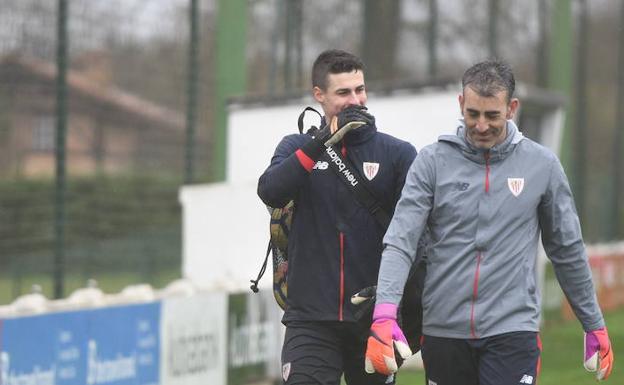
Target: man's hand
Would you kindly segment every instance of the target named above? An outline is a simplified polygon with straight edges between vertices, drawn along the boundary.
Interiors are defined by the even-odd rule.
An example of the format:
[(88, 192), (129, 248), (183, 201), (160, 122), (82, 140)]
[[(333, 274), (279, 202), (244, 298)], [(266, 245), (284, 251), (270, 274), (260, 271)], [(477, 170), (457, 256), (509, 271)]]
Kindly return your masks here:
[(374, 118), (367, 111), (366, 107), (353, 105), (348, 107), (341, 111), (338, 115), (333, 117), (330, 122), (323, 127), (310, 133), (312, 140), (308, 142), (299, 149), (296, 154), (303, 167), (310, 173), (315, 163), (321, 156), (328, 146), (330, 147), (337, 143), (350, 131), (361, 126), (374, 123)]
[(354, 307), (354, 318), (358, 321), (365, 321), (369, 324), (371, 322), (373, 310), (375, 302), (376, 294), (376, 286), (369, 286), (352, 295), (350, 300)]
[(350, 300), (352, 304), (357, 306), (367, 301), (373, 300), (374, 301), (376, 294), (376, 286), (370, 286), (361, 290), (353, 295), (352, 296)]
[(378, 372), (387, 375), (394, 373), (398, 370), (394, 349), (395, 347), (401, 358), (406, 359), (412, 354), (404, 335), (397, 323), (396, 319), (398, 306), (391, 304), (377, 304), (373, 314), (373, 323), (370, 330), (365, 358), (365, 371), (368, 373)]
[(301, 153), (297, 155), (304, 166), (310, 172), (315, 162), (320, 157), (327, 147), (330, 147), (337, 143), (350, 131), (361, 126), (374, 123), (374, 118), (366, 112), (366, 107), (362, 106), (349, 106), (332, 118), (329, 124), (311, 133), (313, 139), (297, 150)]
[(595, 377), (599, 380), (607, 379), (611, 372), (613, 366), (614, 356), (610, 341), (608, 335), (606, 327), (594, 331), (586, 332), (584, 338), (584, 365), (585, 369), (592, 372), (597, 372)]
[(367, 108), (365, 106), (353, 105), (346, 108), (333, 117), (329, 125), (330, 126), (330, 130), (333, 135), (325, 142), (325, 146), (329, 147), (340, 141), (346, 133), (353, 129), (357, 128), (361, 126), (374, 123), (374, 117), (367, 112)]

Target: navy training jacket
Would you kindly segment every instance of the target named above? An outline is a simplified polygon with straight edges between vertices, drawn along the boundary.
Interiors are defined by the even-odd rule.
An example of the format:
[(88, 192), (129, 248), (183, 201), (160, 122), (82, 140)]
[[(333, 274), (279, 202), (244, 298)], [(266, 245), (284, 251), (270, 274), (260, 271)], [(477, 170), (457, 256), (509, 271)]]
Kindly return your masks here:
[[(312, 138), (308, 135), (293, 134), (283, 138), (277, 147), (269, 166), (259, 179), (258, 194), (264, 203), (272, 207), (282, 207), (291, 200), (296, 201), (288, 247), (289, 262), (287, 308), (282, 322), (307, 320), (324, 321), (355, 321), (354, 309), (350, 301), (351, 295), (365, 287), (376, 285), (383, 247), (382, 242), (386, 229), (379, 225), (366, 208), (359, 204), (353, 194), (329, 166), (329, 157), (325, 152), (318, 161), (310, 159), (299, 149)], [(348, 133), (333, 149), (345, 155), (367, 183), (371, 191), (391, 216), (402, 190), (407, 172), (416, 155), (416, 149), (409, 143), (377, 131), (376, 125), (366, 125)], [(368, 177), (363, 171), (367, 163)]]

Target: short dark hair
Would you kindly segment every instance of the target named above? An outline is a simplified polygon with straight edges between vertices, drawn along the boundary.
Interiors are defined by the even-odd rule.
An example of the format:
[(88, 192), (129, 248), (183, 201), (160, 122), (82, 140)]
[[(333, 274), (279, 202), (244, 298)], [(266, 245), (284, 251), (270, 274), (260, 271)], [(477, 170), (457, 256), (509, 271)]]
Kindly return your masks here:
[(327, 74), (333, 74), (346, 73), (361, 70), (359, 71), (364, 71), (364, 64), (360, 58), (348, 52), (342, 50), (332, 49), (323, 52), (318, 56), (313, 65), (312, 70), (312, 85), (313, 87), (317, 86), (323, 90), (325, 90), (327, 86)]
[(506, 91), (507, 95), (507, 100), (510, 101), (513, 96), (515, 89), (515, 79), (511, 67), (504, 61), (497, 59), (489, 59), (473, 65), (466, 70), (462, 78), (462, 89), (469, 87), (482, 96), (489, 97), (494, 95), (501, 91)]

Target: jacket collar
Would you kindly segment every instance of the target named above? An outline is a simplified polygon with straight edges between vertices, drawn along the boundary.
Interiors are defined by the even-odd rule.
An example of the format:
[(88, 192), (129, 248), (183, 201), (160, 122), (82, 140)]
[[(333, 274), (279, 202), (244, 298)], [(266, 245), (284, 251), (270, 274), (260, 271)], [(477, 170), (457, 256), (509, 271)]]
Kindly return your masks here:
[(507, 120), (507, 134), (505, 140), (501, 143), (496, 145), (489, 149), (481, 149), (474, 146), (466, 139), (466, 129), (464, 120), (460, 119), (455, 135), (442, 135), (437, 140), (441, 142), (446, 142), (458, 147), (462, 152), (465, 157), (478, 163), (485, 163), (486, 153), (490, 153), (488, 159), (490, 163), (499, 161), (504, 159), (513, 151), (515, 147), (524, 137), (513, 120)]

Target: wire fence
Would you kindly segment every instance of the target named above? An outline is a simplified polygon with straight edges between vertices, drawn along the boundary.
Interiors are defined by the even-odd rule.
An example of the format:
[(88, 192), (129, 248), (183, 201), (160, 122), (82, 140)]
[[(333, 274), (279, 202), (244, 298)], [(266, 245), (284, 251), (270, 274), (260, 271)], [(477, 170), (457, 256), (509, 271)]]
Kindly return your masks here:
[[(189, 33), (187, 1), (104, 1), (67, 0), (66, 26), (59, 25), (59, 1), (1, 0), (0, 5), (0, 79), (0, 268), (1, 302), (6, 302), (31, 289), (32, 284), (40, 285), (48, 296), (53, 296), (58, 271), (62, 272), (62, 295), (85, 285), (88, 279), (94, 278), (104, 290), (115, 291), (131, 283), (148, 282), (160, 287), (181, 274), (181, 211), (177, 199), (178, 188), (185, 180), (187, 85)], [(65, 185), (62, 191), (64, 222), (58, 223), (57, 146), (58, 98), (58, 30), (61, 26), (67, 30), (66, 106)], [(210, 131), (207, 127), (211, 112), (209, 97), (211, 71), (204, 68), (197, 76), (197, 90), (203, 103), (197, 114), (193, 162), (197, 164), (196, 181), (209, 181)], [(199, 42), (210, 43), (211, 5), (204, 2), (200, 14), (205, 19)], [(62, 259), (57, 258), (59, 224), (63, 226)], [(210, 49), (209, 45), (200, 50), (206, 63)]]
[[(624, 38), (620, 37), (624, 1), (594, 0), (590, 11), (584, 0), (470, 0), (456, 3), (431, 0), (330, 0), (319, 2), (296, 0), (57, 0), (0, 0), (0, 288), (0, 302), (7, 302), (39, 283), (47, 295), (53, 295), (55, 272), (63, 271), (63, 293), (84, 285), (89, 278), (97, 279), (104, 290), (115, 290), (137, 281), (161, 285), (181, 274), (181, 211), (176, 197), (179, 186), (186, 182), (209, 182), (216, 178), (214, 157), (220, 109), (214, 93), (222, 73), (217, 63), (219, 25), (234, 25), (243, 15), (224, 20), (218, 9), (228, 1), (242, 2), (246, 13), (244, 45), (226, 44), (226, 49), (244, 50), (244, 95), (279, 95), (307, 91), (311, 64), (318, 53), (327, 48), (343, 48), (362, 56), (367, 66), (367, 83), (371, 90), (438, 79), (458, 80), (467, 65), (489, 56), (499, 56), (511, 63), (520, 82), (555, 89), (557, 77), (565, 70), (571, 71), (567, 108), (586, 115), (569, 113), (564, 151), (587, 241), (594, 242), (624, 238), (624, 212), (622, 192), (622, 119), (624, 87), (621, 74)], [(65, 167), (63, 241), (63, 260), (58, 260), (58, 125), (59, 27), (67, 29)], [(568, 20), (569, 58), (555, 55), (563, 41), (553, 41)], [(67, 3), (65, 25), (59, 26), (59, 3)], [(556, 14), (567, 6), (571, 12), (560, 24)]]

